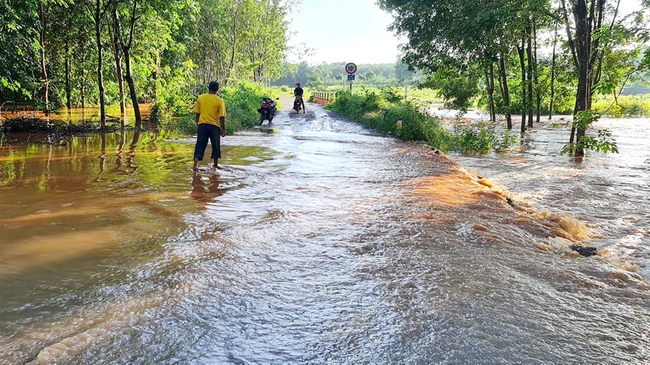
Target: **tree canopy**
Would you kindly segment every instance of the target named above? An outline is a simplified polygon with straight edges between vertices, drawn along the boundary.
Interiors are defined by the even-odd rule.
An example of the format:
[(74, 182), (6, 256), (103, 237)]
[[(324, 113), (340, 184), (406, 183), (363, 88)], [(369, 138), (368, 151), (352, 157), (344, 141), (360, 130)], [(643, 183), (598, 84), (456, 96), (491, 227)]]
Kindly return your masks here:
[(172, 105), (183, 105), (211, 80), (218, 80), (224, 85), (240, 80), (271, 81), (281, 77), (286, 57), (289, 32), (288, 15), (300, 0), (26, 0), (7, 0), (0, 3), (0, 104), (27, 102), (37, 104), (46, 111), (63, 105), (76, 106), (100, 105), (102, 125), (105, 117), (104, 105), (129, 102), (136, 111), (140, 102), (162, 101)]
[(522, 114), (521, 132), (532, 126), (535, 113), (538, 121), (544, 104), (554, 107), (557, 78), (565, 77), (565, 84), (572, 84), (574, 122), (569, 144), (576, 155), (583, 155), (584, 148), (607, 149), (609, 145), (595, 141), (586, 135), (586, 129), (599, 117), (592, 109), (592, 97), (599, 93), (617, 96), (627, 82), (638, 80), (650, 66), (650, 53), (647, 46), (650, 33), (646, 10), (650, 5), (648, 0), (643, 1), (644, 8), (629, 14), (620, 14), (621, 0), (431, 0), (378, 0), (380, 7), (394, 16), (391, 29), (408, 40), (403, 46), (404, 60), (411, 68), (422, 70), (429, 78), (425, 84), (441, 90), (442, 95), (459, 108), (481, 92), (484, 96), (494, 119), (497, 111), (507, 116), (510, 129), (510, 113), (517, 112)]

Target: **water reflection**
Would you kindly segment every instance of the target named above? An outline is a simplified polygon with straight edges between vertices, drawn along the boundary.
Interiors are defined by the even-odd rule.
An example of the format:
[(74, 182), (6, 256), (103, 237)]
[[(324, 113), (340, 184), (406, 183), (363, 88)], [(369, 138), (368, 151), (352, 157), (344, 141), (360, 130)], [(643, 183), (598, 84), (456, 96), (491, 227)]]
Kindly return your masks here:
[[(5, 107), (0, 109), (0, 116), (7, 119), (22, 117), (31, 118), (40, 118), (55, 121), (63, 121), (77, 123), (82, 123), (92, 121), (98, 121), (100, 112), (99, 107), (75, 108), (70, 109), (64, 108), (54, 113), (48, 113), (47, 115), (41, 111), (29, 109), (15, 109)], [(117, 121), (127, 122), (134, 119), (133, 108), (126, 108), (124, 117), (116, 117), (113, 115), (122, 115), (119, 106), (108, 106), (106, 110), (107, 118), (108, 123)], [(149, 117), (151, 104), (139, 104), (140, 113), (145, 120)]]
[(204, 201), (207, 199), (212, 199), (221, 195), (226, 191), (219, 188), (220, 178), (219, 174), (214, 171), (208, 173), (207, 182), (204, 179), (203, 173), (195, 171), (192, 178), (192, 190), (189, 195), (194, 199)]

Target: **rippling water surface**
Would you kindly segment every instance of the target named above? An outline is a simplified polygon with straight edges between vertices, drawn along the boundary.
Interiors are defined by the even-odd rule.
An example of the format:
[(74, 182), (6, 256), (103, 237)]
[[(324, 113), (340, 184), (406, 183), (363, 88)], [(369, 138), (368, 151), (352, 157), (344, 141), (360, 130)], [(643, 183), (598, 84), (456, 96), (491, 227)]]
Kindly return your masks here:
[[(622, 129), (618, 121), (608, 121), (618, 138), (621, 155), (588, 157), (581, 165), (557, 154), (565, 136), (534, 129), (522, 151), (480, 157), (452, 156), (457, 164), (427, 148), (381, 137), (313, 107), (314, 113), (299, 116), (279, 114), (273, 131), (251, 131), (224, 138), (224, 170), (217, 175), (189, 171), (193, 143), (146, 132), (133, 144), (133, 134), (78, 138), (66, 146), (0, 146), (0, 364), (13, 364), (646, 364), (650, 359), (650, 294), (646, 275), (650, 224), (648, 214), (648, 125), (636, 120)], [(578, 257), (567, 247), (572, 244), (588, 244), (607, 249), (591, 258)]]

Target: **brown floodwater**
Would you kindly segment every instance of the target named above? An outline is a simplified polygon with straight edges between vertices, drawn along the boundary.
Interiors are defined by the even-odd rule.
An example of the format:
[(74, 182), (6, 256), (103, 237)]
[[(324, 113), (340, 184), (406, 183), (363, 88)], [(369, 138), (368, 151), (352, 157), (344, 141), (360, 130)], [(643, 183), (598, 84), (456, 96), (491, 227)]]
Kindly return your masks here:
[[(223, 139), (224, 170), (191, 172), (193, 139), (152, 132), (132, 132), (76, 137), (65, 146), (0, 144), (0, 364), (646, 364), (650, 358), (650, 295), (647, 270), (650, 225), (647, 208), (649, 174), (648, 121), (606, 121), (618, 139), (621, 155), (589, 156), (581, 165), (558, 153), (564, 135), (543, 126), (531, 132), (524, 146), (508, 153), (481, 156), (441, 155), (426, 147), (385, 138), (311, 105), (308, 114), (278, 113), (274, 129), (241, 132)], [(600, 255), (583, 258), (568, 248), (576, 244), (600, 247)]]

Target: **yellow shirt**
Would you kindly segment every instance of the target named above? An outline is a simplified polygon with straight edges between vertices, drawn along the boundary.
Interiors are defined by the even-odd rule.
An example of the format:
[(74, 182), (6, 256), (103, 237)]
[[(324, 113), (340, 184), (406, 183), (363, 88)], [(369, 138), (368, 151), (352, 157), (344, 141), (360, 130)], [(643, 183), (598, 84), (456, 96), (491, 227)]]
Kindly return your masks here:
[(198, 124), (202, 124), (202, 123), (215, 125), (220, 127), (219, 121), (219, 117), (226, 117), (226, 109), (223, 100), (215, 94), (206, 93), (199, 96), (195, 104), (193, 112), (199, 114), (200, 114)]

